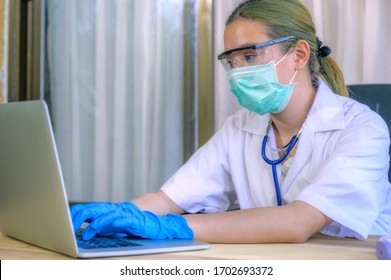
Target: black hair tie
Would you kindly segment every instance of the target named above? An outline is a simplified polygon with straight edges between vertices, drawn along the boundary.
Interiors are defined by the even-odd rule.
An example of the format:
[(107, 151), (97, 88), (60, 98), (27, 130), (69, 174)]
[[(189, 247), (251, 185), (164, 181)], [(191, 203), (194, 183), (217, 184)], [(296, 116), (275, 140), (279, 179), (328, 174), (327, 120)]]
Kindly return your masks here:
[(316, 38), (317, 45), (318, 51), (318, 52), (319, 57), (326, 57), (330, 55), (331, 51), (331, 49), (327, 46), (322, 46), (322, 40), (321, 42), (317, 36)]

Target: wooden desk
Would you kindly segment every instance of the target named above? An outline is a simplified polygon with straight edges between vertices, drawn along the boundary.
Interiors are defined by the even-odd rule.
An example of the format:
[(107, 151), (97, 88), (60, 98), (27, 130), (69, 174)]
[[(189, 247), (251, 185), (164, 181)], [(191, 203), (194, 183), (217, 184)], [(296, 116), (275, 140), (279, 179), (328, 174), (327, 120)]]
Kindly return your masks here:
[[(289, 260), (293, 259), (306, 260), (310, 259), (321, 260), (371, 260), (376, 259), (376, 253), (375, 248), (378, 237), (374, 236), (370, 236), (367, 241), (361, 241), (354, 239), (346, 239), (334, 238), (321, 235), (316, 235), (304, 243), (300, 244), (212, 244), (211, 248), (207, 250), (193, 251), (159, 254), (131, 256), (112, 258), (110, 259), (127, 259), (150, 260), (169, 260), (176, 259), (183, 260), (206, 259), (217, 260), (222, 259), (255, 260), (259, 259), (276, 260)], [(41, 260), (49, 260), (54, 259), (58, 260), (71, 259), (70, 257), (25, 243), (6, 236), (0, 233), (0, 260), (24, 260), (28, 259)]]

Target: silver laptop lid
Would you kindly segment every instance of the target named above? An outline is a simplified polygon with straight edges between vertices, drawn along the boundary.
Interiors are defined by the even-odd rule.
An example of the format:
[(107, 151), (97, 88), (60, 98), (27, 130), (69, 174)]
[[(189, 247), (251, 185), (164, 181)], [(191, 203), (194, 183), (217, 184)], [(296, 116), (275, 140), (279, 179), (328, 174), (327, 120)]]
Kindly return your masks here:
[(25, 101), (0, 105), (0, 232), (26, 242), (71, 256), (87, 258), (96, 257), (133, 255), (205, 249), (209, 248), (210, 244), (195, 240), (150, 240), (134, 238), (135, 246), (128, 247), (83, 249), (77, 248), (64, 184), (47, 106), (43, 101)]
[(0, 104), (0, 232), (26, 242), (76, 257), (77, 253), (76, 244), (72, 229), (72, 224), (59, 162), (47, 107), (43, 101), (24, 101)]

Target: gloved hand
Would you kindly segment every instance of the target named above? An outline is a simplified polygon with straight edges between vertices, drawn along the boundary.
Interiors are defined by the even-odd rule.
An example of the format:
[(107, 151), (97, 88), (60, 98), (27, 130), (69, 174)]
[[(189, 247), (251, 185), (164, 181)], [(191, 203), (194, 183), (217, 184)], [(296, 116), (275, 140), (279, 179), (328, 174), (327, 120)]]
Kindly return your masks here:
[(71, 207), (70, 210), (75, 233), (76, 233), (84, 222), (90, 222), (100, 216), (105, 215), (113, 211), (120, 209), (119, 205), (113, 203), (107, 202), (94, 202), (87, 204), (78, 204)]
[(137, 236), (150, 239), (194, 239), (194, 234), (188, 225), (185, 219), (180, 215), (169, 214), (163, 216), (159, 216), (147, 211), (142, 211), (134, 204), (130, 202), (125, 202), (118, 204), (104, 203), (92, 203), (84, 205), (80, 204), (71, 207), (71, 213), (75, 231), (79, 229), (82, 223), (88, 220), (93, 220), (82, 233), (82, 239), (87, 240), (98, 234), (108, 236), (120, 234), (125, 234)]

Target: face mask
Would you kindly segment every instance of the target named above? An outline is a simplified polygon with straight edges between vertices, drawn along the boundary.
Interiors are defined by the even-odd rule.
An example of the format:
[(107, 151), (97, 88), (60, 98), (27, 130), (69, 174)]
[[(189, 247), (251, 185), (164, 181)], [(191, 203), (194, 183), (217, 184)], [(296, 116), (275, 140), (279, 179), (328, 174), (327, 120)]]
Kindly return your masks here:
[(231, 87), (231, 92), (237, 97), (239, 104), (249, 110), (262, 115), (269, 113), (279, 113), (286, 107), (292, 95), (294, 84), (292, 82), (297, 72), (296, 71), (288, 85), (281, 85), (278, 80), (275, 66), (283, 60), (287, 56), (285, 55), (282, 59), (275, 64), (274, 61), (261, 65), (237, 68), (228, 71), (228, 77)]

